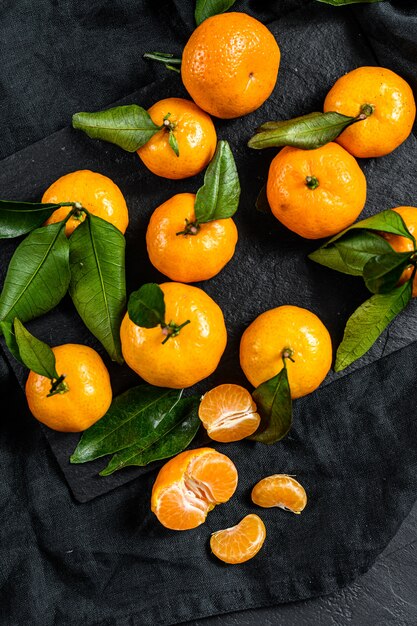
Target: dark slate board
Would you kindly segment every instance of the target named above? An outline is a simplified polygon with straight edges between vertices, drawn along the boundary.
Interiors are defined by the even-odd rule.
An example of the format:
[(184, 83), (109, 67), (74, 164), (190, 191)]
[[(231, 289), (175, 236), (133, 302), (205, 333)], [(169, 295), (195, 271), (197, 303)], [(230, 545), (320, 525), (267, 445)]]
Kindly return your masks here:
[[(269, 119), (284, 119), (321, 109), (325, 94), (341, 74), (360, 65), (376, 65), (377, 61), (361, 34), (355, 21), (340, 13), (331, 11), (324, 13), (321, 6), (308, 8), (309, 29), (300, 30), (300, 11), (295, 11), (268, 25), (281, 45), (282, 61), (277, 85), (270, 99), (258, 111), (241, 119), (216, 122), (219, 138), (228, 140), (232, 147), (241, 177), (242, 198), (236, 221), (239, 231), (239, 241), (234, 258), (217, 277), (199, 285), (218, 302), (224, 313), (228, 330), (228, 345), (217, 372), (189, 391), (200, 393), (223, 381), (249, 385), (239, 367), (238, 351), (241, 334), (247, 325), (259, 314), (267, 309), (287, 303), (305, 307), (318, 314), (329, 329), (335, 346), (340, 342), (346, 320), (356, 307), (369, 296), (360, 279), (345, 276), (318, 266), (305, 257), (321, 243), (304, 240), (285, 229), (271, 216), (258, 213), (254, 207), (257, 194), (266, 180), (269, 163), (276, 151), (257, 152), (246, 148), (246, 141), (260, 123)], [(88, 139), (85, 134), (66, 128), (4, 160), (0, 174), (2, 198), (39, 201), (44, 190), (59, 176), (77, 169), (89, 168), (111, 177), (120, 187), (126, 198), (130, 214), (130, 223), (127, 233), (127, 275), (128, 293), (147, 281), (162, 282), (166, 279), (151, 266), (146, 254), (145, 235), (148, 219), (155, 207), (176, 193), (198, 190), (203, 175), (182, 181), (170, 181), (158, 178), (145, 169), (136, 154), (128, 154), (112, 145)], [(412, 136), (390, 156), (360, 162), (368, 180), (368, 198), (362, 217), (399, 205), (413, 204), (417, 195), (417, 180), (415, 173), (416, 138)], [(84, 502), (148, 472), (154, 465), (144, 468), (128, 468), (106, 478), (99, 477), (97, 472), (108, 462), (102, 459), (85, 465), (70, 465), (68, 460), (80, 436), (43, 429), (76, 500)], [(98, 349), (109, 368), (115, 395), (140, 382), (138, 378), (128, 367), (112, 364), (78, 317), (68, 296), (55, 310), (27, 325), (34, 334), (52, 345), (70, 342), (84, 343)], [(417, 308), (414, 301), (362, 360), (339, 375), (330, 373), (323, 386), (417, 340)], [(126, 97), (121, 103), (137, 103), (146, 107), (167, 96), (187, 96), (177, 75), (170, 75)], [(1, 245), (1, 283), (16, 242), (6, 242)], [(27, 373), (12, 359), (13, 368), (23, 386)], [(346, 50), (341, 64), (338, 41), (353, 41)], [(306, 35), (316, 43), (306, 55)]]

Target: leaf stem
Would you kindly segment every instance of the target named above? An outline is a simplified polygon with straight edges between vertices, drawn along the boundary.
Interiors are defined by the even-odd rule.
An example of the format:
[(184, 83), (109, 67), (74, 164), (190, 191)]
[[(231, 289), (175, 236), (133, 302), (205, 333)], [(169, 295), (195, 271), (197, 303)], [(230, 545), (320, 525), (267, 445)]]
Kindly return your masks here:
[(66, 375), (64, 374), (55, 379), (51, 379), (51, 387), (47, 397), (53, 396), (57, 394), (63, 394), (69, 391), (69, 386), (65, 381)]
[(306, 185), (309, 189), (313, 190), (319, 187), (319, 181), (317, 177), (313, 176), (307, 176), (305, 180), (306, 180)]
[(282, 351), (281, 355), (283, 360), (284, 366), (285, 368), (286, 366), (286, 359), (288, 359), (292, 361), (294, 364), (295, 360), (292, 357), (294, 353), (294, 352), (291, 348), (287, 347), (285, 347)]
[(176, 233), (176, 236), (181, 235), (187, 236), (188, 235), (197, 235), (201, 228), (200, 224), (199, 224), (198, 220), (190, 221), (186, 218), (185, 217), (185, 222), (186, 224), (184, 230), (180, 231)]
[(174, 55), (169, 53), (153, 52), (145, 53), (142, 57), (163, 63), (165, 65), (166, 69), (180, 73), (180, 67), (183, 60), (179, 57), (174, 57)]
[(172, 337), (176, 337), (180, 333), (181, 329), (190, 323), (190, 320), (186, 320), (185, 322), (179, 325), (172, 321), (168, 324), (161, 324), (162, 332), (166, 336), (162, 343), (164, 344)]

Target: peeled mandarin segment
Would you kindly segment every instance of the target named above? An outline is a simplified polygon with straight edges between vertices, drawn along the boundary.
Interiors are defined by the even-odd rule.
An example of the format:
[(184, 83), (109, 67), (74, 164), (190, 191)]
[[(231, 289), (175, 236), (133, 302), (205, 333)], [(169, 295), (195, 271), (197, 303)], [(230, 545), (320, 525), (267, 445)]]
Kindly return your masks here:
[(230, 384), (224, 384), (216, 387), (205, 394), (199, 406), (199, 416), (210, 437), (214, 440), (221, 442), (230, 442), (240, 440), (254, 433), (258, 428), (260, 421), (260, 416), (256, 411), (257, 407), (250, 393), (244, 388), (238, 385)]
[(254, 557), (260, 550), (266, 538), (266, 529), (262, 520), (256, 514), (250, 514), (245, 517), (235, 526), (213, 533), (210, 540), (210, 544), (211, 550), (214, 555), (225, 563), (234, 564), (242, 563), (247, 561)]
[(164, 526), (173, 530), (185, 530), (197, 527), (205, 521), (208, 512), (218, 504), (225, 502), (233, 495), (237, 485), (237, 471), (231, 460), (224, 455), (210, 448), (202, 448), (195, 450), (183, 452), (166, 463), (160, 471), (153, 487), (151, 502), (151, 509)]
[(264, 478), (255, 485), (252, 491), (251, 498), (254, 503), (264, 508), (278, 507), (292, 512), (298, 514), (304, 509), (307, 503), (307, 496), (305, 491), (301, 484), (292, 477), (284, 474), (276, 474)]

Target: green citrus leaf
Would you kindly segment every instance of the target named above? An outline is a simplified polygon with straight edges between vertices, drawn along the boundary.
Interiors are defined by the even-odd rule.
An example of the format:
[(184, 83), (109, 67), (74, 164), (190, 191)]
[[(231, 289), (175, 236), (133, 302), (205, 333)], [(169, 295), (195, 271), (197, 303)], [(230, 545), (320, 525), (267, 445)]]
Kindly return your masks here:
[(16, 360), (23, 364), (23, 362), (20, 356), (19, 348), (16, 339), (15, 335), (12, 321), (0, 321), (0, 331), (3, 335), (4, 339), (9, 350)]
[(75, 230), (70, 238), (70, 256), (71, 278), (69, 290), (71, 297), (80, 316), (89, 330), (102, 344), (113, 361), (123, 362), (119, 334), (122, 317), (124, 313), (126, 297), (125, 274), (125, 239), (122, 233), (110, 223), (89, 213), (87, 217)]
[(197, 25), (201, 24), (204, 20), (210, 17), (226, 11), (231, 7), (232, 7), (236, 0), (196, 0), (195, 16), (195, 20)]
[(169, 137), (168, 141), (170, 146), (174, 152), (177, 157), (179, 157), (179, 148), (177, 140), (173, 131), (170, 131), (169, 133)]
[(120, 106), (97, 112), (80, 112), (73, 115), (72, 122), (73, 127), (86, 133), (90, 138), (103, 140), (115, 144), (129, 152), (134, 152), (146, 143), (154, 134), (160, 130), (159, 126), (155, 125), (146, 110), (135, 104)]
[(335, 6), (343, 6), (351, 4), (368, 3), (373, 3), (385, 1), (386, 0), (317, 0), (317, 1)]
[(69, 262), (69, 247), (63, 221), (33, 230), (19, 245), (16, 249), (9, 264), (4, 285), (0, 297), (0, 320), (12, 321), (16, 317), (25, 322), (46, 313), (58, 304), (67, 291), (70, 279)]
[(320, 113), (322, 112), (316, 112), (284, 121), (268, 122), (263, 124), (249, 141), (248, 146), (255, 149), (260, 149), (274, 147), (290, 146), (305, 149), (316, 149), (332, 141), (339, 136), (342, 131), (350, 125), (361, 120), (347, 116), (334, 112)]
[(332, 244), (326, 244), (322, 247), (308, 255), (310, 259), (320, 264), (343, 273), (358, 276), (362, 275), (365, 266), (369, 260), (379, 255), (392, 254), (393, 250), (389, 243), (381, 236), (371, 231), (361, 230), (353, 230), (345, 233), (343, 237), (339, 239)]
[(233, 216), (238, 207), (240, 195), (240, 187), (239, 178), (232, 152), (227, 141), (222, 140), (218, 142), (216, 151), (205, 173), (203, 186), (197, 192), (195, 202), (195, 214), (197, 222), (204, 223), (214, 220), (229, 218)]
[(127, 466), (144, 466), (154, 461), (172, 457), (185, 449), (195, 436), (201, 424), (198, 414), (199, 398), (195, 396), (180, 400), (174, 405), (157, 426), (147, 436), (140, 439), (133, 445), (115, 454), (105, 469), (100, 472), (100, 476), (106, 476)]
[[(16, 201), (0, 200), (0, 238), (14, 238), (26, 234), (42, 225), (57, 208), (67, 205), (47, 203), (33, 203)], [(68, 211), (71, 211), (69, 206)]]
[(412, 234), (408, 231), (407, 227), (402, 217), (395, 211), (391, 209), (388, 209), (368, 218), (361, 220), (334, 236), (327, 242), (322, 247), (328, 246), (343, 237), (344, 237), (347, 232), (358, 229), (377, 231), (404, 236), (411, 240), (416, 245), (415, 239)]
[(182, 391), (160, 388), (149, 385), (141, 385), (130, 389), (115, 398), (106, 414), (98, 421), (84, 432), (73, 454), (70, 459), (71, 463), (82, 463), (96, 459), (109, 454), (113, 454), (140, 442), (145, 446), (150, 445), (156, 440), (156, 432), (163, 422), (166, 416), (178, 402), (182, 394)]
[(359, 307), (352, 315), (347, 322), (343, 339), (337, 351), (335, 367), (336, 372), (343, 370), (366, 353), (390, 323), (408, 304), (412, 296), (412, 281), (409, 281), (387, 294), (378, 294), (374, 295)]
[(131, 320), (138, 326), (146, 328), (152, 328), (165, 323), (165, 308), (164, 295), (159, 285), (153, 283), (149, 283), (144, 285), (130, 295), (128, 302), (128, 313)]
[(410, 259), (416, 253), (410, 252), (399, 253), (392, 250), (390, 253), (374, 257), (369, 260), (364, 267), (363, 272), (363, 278), (368, 289), (373, 293), (387, 293), (396, 287), (401, 276), (404, 270), (410, 266)]
[(260, 427), (256, 433), (248, 438), (259, 442), (268, 444), (272, 444), (282, 439), (290, 430), (292, 423), (292, 402), (287, 372), (287, 368), (285, 366), (277, 375), (258, 386), (253, 393), (253, 397), (257, 406), (257, 410), (261, 417)]
[(56, 365), (55, 356), (51, 348), (45, 343), (33, 336), (24, 326), (17, 317), (14, 321), (14, 331), (21, 361), (29, 369), (40, 375), (52, 380), (58, 378), (59, 376), (56, 370)]

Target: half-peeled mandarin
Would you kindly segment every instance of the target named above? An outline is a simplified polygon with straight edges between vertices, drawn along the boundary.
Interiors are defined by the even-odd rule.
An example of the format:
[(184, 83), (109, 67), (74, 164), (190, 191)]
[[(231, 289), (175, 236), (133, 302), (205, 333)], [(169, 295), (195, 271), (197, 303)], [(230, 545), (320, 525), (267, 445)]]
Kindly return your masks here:
[(199, 407), (199, 416), (210, 438), (219, 442), (229, 442), (238, 441), (253, 434), (259, 426), (260, 419), (255, 402), (247, 389), (235, 384), (222, 384), (208, 391), (203, 397)]
[(216, 505), (228, 501), (236, 490), (238, 478), (236, 467), (228, 457), (211, 448), (206, 447), (183, 452), (174, 457), (161, 468), (153, 487), (151, 499), (151, 509), (155, 514), (162, 525), (173, 530), (187, 530), (197, 527), (205, 521), (207, 515)]

